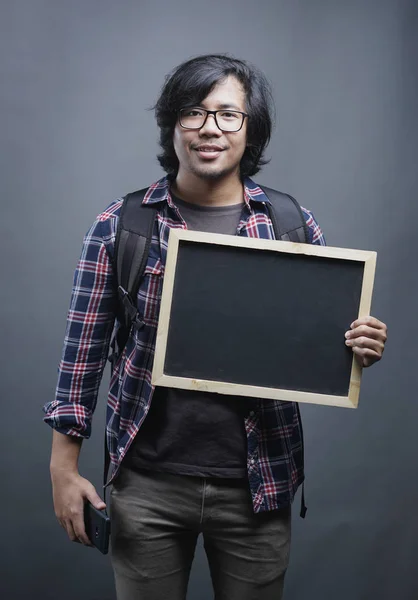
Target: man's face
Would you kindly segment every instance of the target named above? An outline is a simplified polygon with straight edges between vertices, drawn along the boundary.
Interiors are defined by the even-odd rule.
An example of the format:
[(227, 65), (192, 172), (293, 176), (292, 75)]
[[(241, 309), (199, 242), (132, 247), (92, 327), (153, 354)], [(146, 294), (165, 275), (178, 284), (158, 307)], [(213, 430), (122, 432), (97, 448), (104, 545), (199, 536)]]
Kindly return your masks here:
[[(232, 174), (239, 174), (239, 166), (246, 147), (247, 118), (245, 119), (241, 130), (237, 132), (222, 132), (217, 126), (213, 115), (208, 115), (206, 122), (202, 128), (197, 130), (189, 130), (182, 128), (177, 121), (173, 139), (175, 151), (179, 161), (179, 175), (183, 176), (190, 173), (202, 179), (213, 180)], [(246, 112), (245, 93), (239, 81), (235, 77), (231, 76), (216, 85), (208, 96), (200, 103), (200, 107), (209, 110), (228, 109)]]

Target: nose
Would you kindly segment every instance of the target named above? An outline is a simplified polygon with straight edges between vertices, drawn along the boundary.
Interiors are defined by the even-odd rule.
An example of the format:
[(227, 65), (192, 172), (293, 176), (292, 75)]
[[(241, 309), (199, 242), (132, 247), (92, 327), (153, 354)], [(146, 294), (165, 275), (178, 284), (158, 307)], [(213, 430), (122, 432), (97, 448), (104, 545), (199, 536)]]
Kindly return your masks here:
[(209, 114), (207, 117), (206, 121), (199, 131), (200, 135), (209, 137), (218, 136), (218, 137), (222, 135), (222, 131), (218, 127), (215, 120), (215, 115)]

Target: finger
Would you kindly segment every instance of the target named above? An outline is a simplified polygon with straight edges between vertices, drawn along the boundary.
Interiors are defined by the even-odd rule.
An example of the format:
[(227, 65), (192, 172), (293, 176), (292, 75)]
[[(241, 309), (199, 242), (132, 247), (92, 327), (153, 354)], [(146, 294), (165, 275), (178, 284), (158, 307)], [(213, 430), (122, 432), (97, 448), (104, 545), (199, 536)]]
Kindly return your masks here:
[(72, 515), (71, 519), (74, 532), (79, 541), (84, 545), (91, 545), (90, 539), (89, 539), (85, 529), (84, 516), (84, 509), (85, 505), (84, 500), (81, 505), (75, 509)]
[(356, 348), (369, 349), (382, 355), (384, 348), (384, 344), (379, 340), (375, 340), (371, 338), (363, 336), (359, 336), (361, 337), (351, 339), (347, 339), (345, 343), (347, 346), (352, 347), (352, 349)]
[(90, 540), (88, 537), (85, 529), (84, 520), (82, 517), (78, 517), (73, 520), (73, 522), (74, 532), (78, 539), (83, 545), (90, 546), (92, 545)]
[(97, 509), (99, 510), (103, 510), (106, 508), (106, 504), (104, 502), (97, 493), (94, 487), (92, 491), (87, 493), (86, 496), (87, 500)]
[(80, 541), (77, 536), (74, 530), (72, 522), (69, 520), (63, 520), (63, 526), (66, 531), (69, 538), (72, 542), (80, 543)]
[(359, 318), (351, 323), (350, 328), (352, 329), (362, 325), (366, 325), (373, 328), (386, 330), (387, 328), (385, 324), (379, 320), (374, 317), (370, 316), (367, 316)]
[(361, 365), (367, 367), (373, 364), (381, 359), (381, 354), (378, 353), (368, 348), (364, 348), (354, 347), (353, 352)]
[(378, 340), (383, 342), (387, 340), (384, 331), (384, 330), (373, 328), (369, 326), (365, 325), (359, 325), (353, 329), (346, 332), (345, 336), (347, 339), (351, 339), (359, 337), (366, 337)]

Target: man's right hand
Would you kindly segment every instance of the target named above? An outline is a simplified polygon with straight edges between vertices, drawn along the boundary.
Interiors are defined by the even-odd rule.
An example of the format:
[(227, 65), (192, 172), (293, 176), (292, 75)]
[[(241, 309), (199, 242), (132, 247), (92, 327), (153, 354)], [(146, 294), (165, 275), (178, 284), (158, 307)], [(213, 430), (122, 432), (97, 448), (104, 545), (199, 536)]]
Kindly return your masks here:
[(54, 430), (53, 436), (50, 469), (53, 491), (53, 497), (55, 512), (58, 520), (72, 541), (79, 542), (88, 546), (92, 545), (86, 533), (84, 523), (84, 505), (86, 501), (90, 501), (94, 507), (101, 510), (107, 507), (98, 495), (93, 485), (78, 473), (78, 460), (83, 439), (60, 433)]
[(60, 470), (59, 472), (51, 472), (51, 476), (53, 491), (53, 498), (55, 513), (58, 520), (61, 525), (66, 531), (71, 541), (81, 543), (88, 546), (92, 545), (85, 531), (84, 518), (84, 506), (86, 501), (90, 501), (93, 506), (99, 510), (106, 508), (105, 504), (98, 495), (93, 485), (76, 471), (64, 471)]

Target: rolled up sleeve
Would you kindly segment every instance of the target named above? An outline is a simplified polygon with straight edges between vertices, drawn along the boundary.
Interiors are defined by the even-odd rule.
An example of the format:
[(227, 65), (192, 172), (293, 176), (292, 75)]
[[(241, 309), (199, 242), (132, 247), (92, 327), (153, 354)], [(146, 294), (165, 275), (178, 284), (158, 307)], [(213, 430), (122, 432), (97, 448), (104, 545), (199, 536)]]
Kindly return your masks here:
[(81, 255), (75, 273), (62, 355), (58, 370), (58, 380), (54, 399), (46, 404), (43, 409), (46, 414), (44, 421), (59, 432), (70, 435), (87, 438), (91, 435), (92, 416), (96, 406), (99, 387), (108, 355), (110, 339), (115, 319), (116, 298), (112, 264), (105, 245), (102, 232), (102, 222), (98, 219), (85, 236)]

